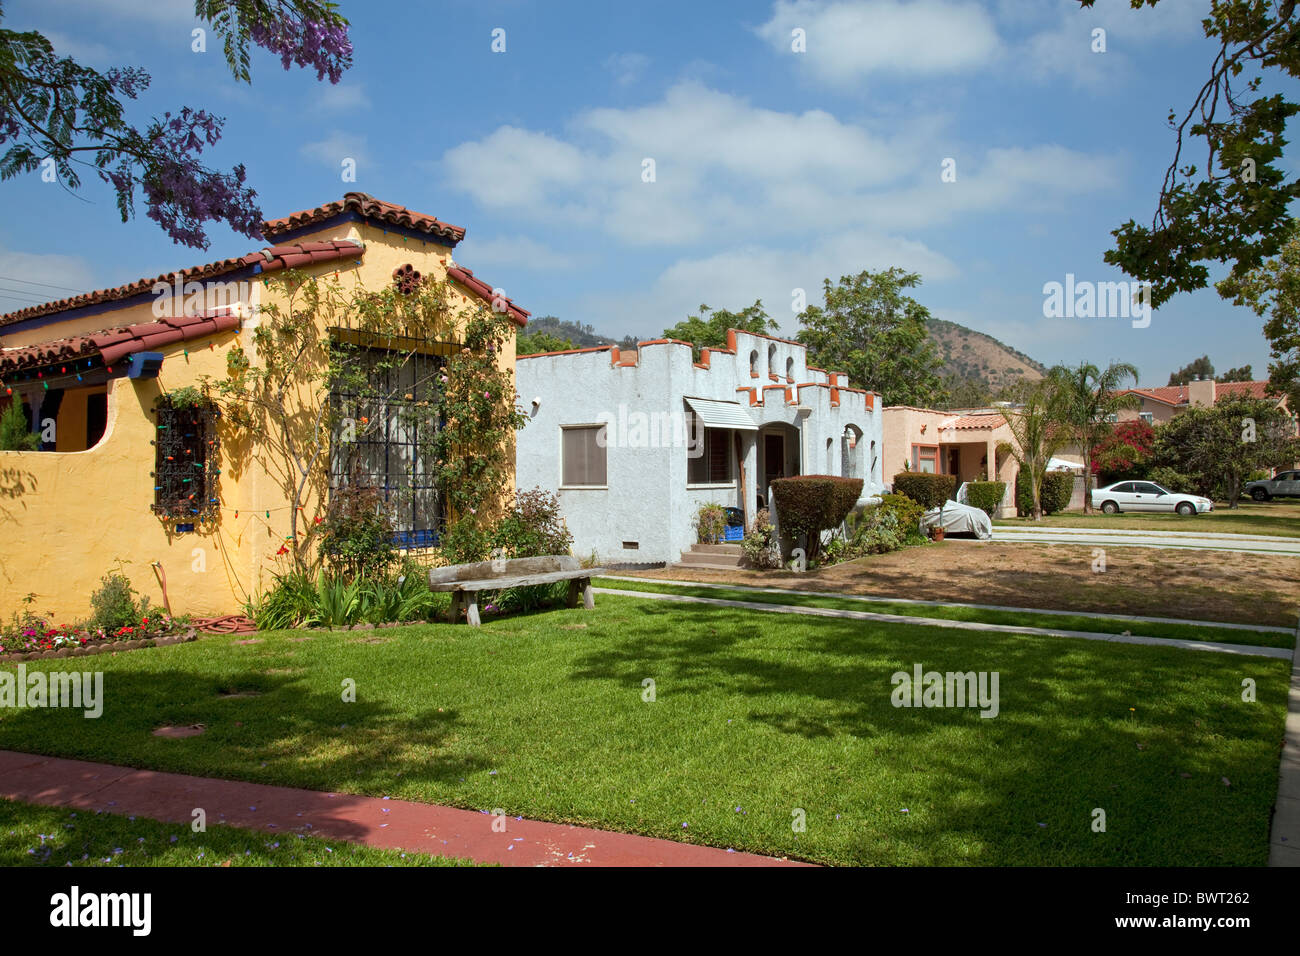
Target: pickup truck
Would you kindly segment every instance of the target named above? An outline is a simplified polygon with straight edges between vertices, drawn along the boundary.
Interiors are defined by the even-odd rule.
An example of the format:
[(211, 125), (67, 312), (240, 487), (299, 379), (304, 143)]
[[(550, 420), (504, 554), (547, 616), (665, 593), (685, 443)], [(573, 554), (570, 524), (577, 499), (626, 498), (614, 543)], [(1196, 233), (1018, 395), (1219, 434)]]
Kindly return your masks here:
[(1279, 473), (1273, 478), (1254, 481), (1247, 483), (1244, 488), (1244, 493), (1251, 496), (1255, 501), (1267, 501), (1274, 497), (1300, 497), (1300, 471), (1292, 470)]

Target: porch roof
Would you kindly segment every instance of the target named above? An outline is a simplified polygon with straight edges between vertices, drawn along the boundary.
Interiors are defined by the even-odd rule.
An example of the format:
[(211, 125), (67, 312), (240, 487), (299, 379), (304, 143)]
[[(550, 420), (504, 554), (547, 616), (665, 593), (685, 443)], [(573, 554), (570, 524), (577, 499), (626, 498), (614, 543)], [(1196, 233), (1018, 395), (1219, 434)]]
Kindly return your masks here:
[(232, 314), (208, 314), (167, 318), (154, 322), (114, 328), (22, 347), (0, 349), (0, 377), (7, 387), (17, 383), (10, 376), (27, 372), (30, 379), (39, 370), (49, 367), (64, 366), (84, 361), (110, 367), (133, 353), (154, 350), (172, 343), (192, 340), (238, 328), (240, 317)]
[(701, 419), (706, 427), (748, 431), (758, 431), (758, 425), (742, 407), (739, 403), (710, 399), (686, 397), (685, 400), (688, 405)]

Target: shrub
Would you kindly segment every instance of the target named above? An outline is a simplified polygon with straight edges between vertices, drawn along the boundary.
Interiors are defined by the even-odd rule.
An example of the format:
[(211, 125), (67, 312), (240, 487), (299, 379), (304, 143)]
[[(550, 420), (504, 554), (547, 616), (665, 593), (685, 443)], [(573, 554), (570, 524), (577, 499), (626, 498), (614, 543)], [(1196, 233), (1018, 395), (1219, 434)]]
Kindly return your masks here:
[(905, 495), (920, 504), (926, 510), (941, 506), (951, 499), (956, 487), (956, 478), (952, 475), (933, 474), (907, 471), (894, 475), (894, 492)]
[(136, 593), (127, 577), (119, 572), (106, 575), (101, 578), (101, 584), (91, 597), (92, 614), (91, 621), (93, 626), (109, 631), (138, 624), (143, 616), (147, 616), (149, 600), (146, 596), (139, 605), (135, 599)]
[(0, 450), (32, 451), (40, 449), (40, 437), (32, 432), (21, 402), (15, 398), (11, 400), (0, 416)]
[(698, 510), (695, 522), (697, 530), (697, 541), (702, 544), (715, 544), (721, 541), (725, 533), (726, 523), (726, 512), (722, 505), (714, 503), (701, 506)]
[(884, 505), (876, 505), (868, 508), (855, 528), (854, 536), (849, 543), (849, 556), (854, 557), (862, 555), (886, 553), (902, 549), (908, 533), (900, 520), (899, 511)]
[(321, 557), (336, 571), (348, 578), (380, 576), (391, 566), (397, 556), (394, 542), (395, 526), (382, 494), (377, 488), (361, 485), (349, 485), (336, 490), (331, 494), (325, 518), (322, 522), (320, 549)]
[(480, 520), (474, 515), (466, 515), (449, 524), (442, 533), (440, 541), (441, 551), (448, 564), (464, 564), (487, 560), (493, 546), (491, 529), (485, 528)]
[[(1073, 492), (1074, 478), (1072, 473), (1063, 471), (1045, 472), (1040, 485), (1040, 506), (1044, 515), (1052, 514), (1063, 510), (1068, 507)], [(1018, 474), (1016, 486), (1016, 502), (1018, 515), (1025, 517), (1032, 515), (1032, 500), (1028, 482), (1021, 482)]]
[(771, 522), (770, 513), (767, 509), (760, 509), (755, 516), (752, 528), (742, 540), (741, 547), (746, 563), (753, 568), (762, 569), (770, 569), (781, 567), (780, 555), (774, 535), (774, 527)]
[(864, 480), (822, 475), (807, 475), (773, 480), (771, 484), (772, 493), (782, 531), (791, 540), (801, 536), (806, 537), (806, 555), (809, 561), (814, 559), (820, 547), (821, 532), (838, 527), (844, 521), (861, 494)]
[(967, 493), (968, 503), (973, 507), (979, 508), (992, 518), (1000, 506), (1006, 490), (1006, 483), (999, 481), (980, 481), (967, 483)]
[(1069, 505), (1073, 493), (1074, 483), (1074, 477), (1072, 473), (1063, 471), (1054, 471), (1044, 474), (1040, 495), (1040, 504), (1045, 514), (1053, 514), (1065, 510)]
[(572, 535), (564, 524), (557, 496), (537, 488), (530, 491), (517, 493), (515, 505), (506, 514), (491, 535), (491, 546), (506, 557), (531, 557), (569, 554), (572, 546)]
[(905, 540), (924, 541), (924, 536), (920, 530), (920, 520), (925, 510), (911, 498), (901, 494), (895, 493), (881, 496), (881, 502), (878, 508), (882, 510), (891, 512), (896, 515), (900, 529), (904, 532)]
[(1191, 494), (1195, 493), (1196, 484), (1193, 478), (1170, 467), (1164, 466), (1158, 466), (1150, 469), (1146, 478), (1171, 492), (1182, 494)]

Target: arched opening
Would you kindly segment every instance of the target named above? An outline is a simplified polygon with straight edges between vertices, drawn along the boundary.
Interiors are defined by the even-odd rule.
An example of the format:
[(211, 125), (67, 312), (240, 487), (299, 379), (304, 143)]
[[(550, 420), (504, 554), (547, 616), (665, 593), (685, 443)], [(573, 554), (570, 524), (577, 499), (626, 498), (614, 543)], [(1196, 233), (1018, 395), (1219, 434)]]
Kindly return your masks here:
[(778, 376), (776, 352), (776, 344), (770, 344), (768, 350), (768, 369), (770, 377), (775, 378)]
[(834, 439), (827, 437), (825, 447), (825, 474), (830, 475), (834, 474)]
[(794, 383), (794, 361), (793, 357), (788, 357), (786, 361), (786, 379), (788, 383)]
[(856, 478), (865, 478), (870, 477), (863, 473), (862, 460), (862, 443), (863, 431), (855, 425), (850, 423), (845, 426), (841, 440), (842, 452), (841, 473), (843, 477)]
[(749, 358), (749, 370), (752, 377), (757, 377), (759, 373), (758, 367), (759, 353), (757, 349), (751, 351)]

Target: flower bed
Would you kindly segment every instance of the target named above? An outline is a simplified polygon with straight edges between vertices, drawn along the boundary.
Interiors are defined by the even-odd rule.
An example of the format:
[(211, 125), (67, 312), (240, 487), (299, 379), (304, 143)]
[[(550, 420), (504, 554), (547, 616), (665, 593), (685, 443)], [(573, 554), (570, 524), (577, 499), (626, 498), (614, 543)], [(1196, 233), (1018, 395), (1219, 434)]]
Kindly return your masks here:
[(195, 640), (197, 634), (186, 622), (164, 614), (141, 619), (140, 624), (109, 630), (84, 626), (53, 626), (44, 620), (32, 617), (0, 629), (0, 660), (27, 660), (39, 658), (73, 656), (110, 650), (123, 650)]

